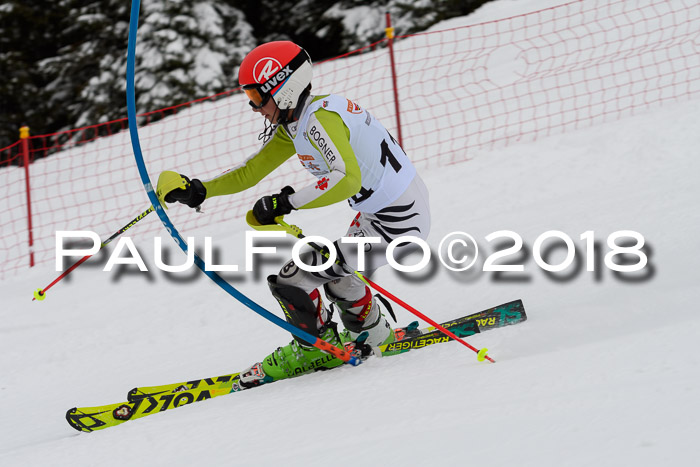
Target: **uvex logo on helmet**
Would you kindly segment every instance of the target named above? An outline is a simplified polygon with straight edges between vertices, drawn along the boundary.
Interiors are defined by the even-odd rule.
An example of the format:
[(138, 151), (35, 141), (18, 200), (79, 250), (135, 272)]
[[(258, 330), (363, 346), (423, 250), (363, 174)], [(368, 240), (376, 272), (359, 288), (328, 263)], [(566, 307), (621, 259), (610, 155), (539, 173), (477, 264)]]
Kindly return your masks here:
[(253, 75), (256, 82), (262, 84), (261, 91), (264, 93), (270, 92), (274, 88), (285, 80), (291, 75), (293, 71), (289, 65), (288, 65), (283, 68), (278, 60), (270, 57), (265, 57), (257, 62), (253, 69)]
[(290, 41), (273, 41), (258, 46), (246, 55), (239, 68), (238, 75), (240, 85), (251, 89), (255, 89), (262, 95), (271, 95), (273, 100), (281, 110), (294, 108), (305, 91), (310, 85), (312, 76), (312, 67), (310, 58), (304, 49)]

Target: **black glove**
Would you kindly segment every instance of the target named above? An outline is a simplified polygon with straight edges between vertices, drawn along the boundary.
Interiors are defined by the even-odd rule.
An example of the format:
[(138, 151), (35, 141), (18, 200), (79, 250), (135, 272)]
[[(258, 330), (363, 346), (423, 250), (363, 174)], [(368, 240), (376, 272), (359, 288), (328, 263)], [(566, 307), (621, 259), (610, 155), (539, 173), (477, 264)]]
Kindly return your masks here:
[(287, 198), (296, 191), (291, 187), (287, 186), (283, 188), (279, 194), (265, 196), (259, 199), (255, 204), (253, 208), (253, 213), (258, 222), (262, 225), (266, 225), (275, 224), (275, 217), (287, 215), (294, 209)]
[(190, 180), (187, 176), (181, 175), (187, 182), (186, 188), (176, 188), (165, 195), (164, 200), (170, 203), (175, 202), (179, 202), (188, 206), (194, 208), (202, 204), (206, 198), (206, 189), (200, 180), (196, 179)]

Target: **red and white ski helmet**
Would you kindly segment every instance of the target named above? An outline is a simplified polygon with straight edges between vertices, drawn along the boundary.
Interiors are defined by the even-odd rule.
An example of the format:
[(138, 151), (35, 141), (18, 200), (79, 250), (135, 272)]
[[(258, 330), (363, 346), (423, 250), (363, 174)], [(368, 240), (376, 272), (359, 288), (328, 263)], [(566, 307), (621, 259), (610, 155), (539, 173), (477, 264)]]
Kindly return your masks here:
[(276, 41), (263, 44), (255, 48), (245, 57), (240, 66), (238, 74), (239, 83), (249, 97), (252, 106), (258, 108), (265, 104), (271, 95), (280, 110), (295, 108), (301, 95), (311, 82), (312, 74), (312, 65), (308, 53), (301, 47), (290, 41)]

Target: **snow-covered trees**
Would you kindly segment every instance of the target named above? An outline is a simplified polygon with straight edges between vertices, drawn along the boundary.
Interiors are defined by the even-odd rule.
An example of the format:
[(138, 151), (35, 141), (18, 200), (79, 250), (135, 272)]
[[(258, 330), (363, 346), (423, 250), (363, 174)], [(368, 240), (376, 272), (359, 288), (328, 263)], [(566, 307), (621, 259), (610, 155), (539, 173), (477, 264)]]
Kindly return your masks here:
[[(487, 0), (142, 0), (137, 48), (136, 81), (138, 110), (143, 113), (224, 91), (236, 86), (236, 70), (245, 53), (260, 43), (271, 40), (290, 39), (305, 47), (314, 60), (331, 57), (378, 40), (384, 36), (384, 13), (392, 12), (398, 34), (421, 30), (442, 19), (467, 14)], [(47, 133), (120, 118), (126, 115), (125, 84), (126, 55), (130, 2), (122, 0), (6, 0), (0, 7), (0, 96), (0, 148), (16, 141), (20, 125), (30, 125), (33, 134)]]

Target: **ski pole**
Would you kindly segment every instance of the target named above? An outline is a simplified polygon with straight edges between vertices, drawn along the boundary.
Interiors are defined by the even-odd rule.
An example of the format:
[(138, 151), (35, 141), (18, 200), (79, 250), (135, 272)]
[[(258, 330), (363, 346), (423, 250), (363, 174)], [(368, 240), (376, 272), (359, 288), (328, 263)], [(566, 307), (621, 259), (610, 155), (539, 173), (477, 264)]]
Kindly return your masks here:
[[(478, 349), (457, 336), (452, 332), (383, 288), (359, 272), (352, 268), (346, 263), (336, 259), (335, 264), (339, 265), (346, 273), (355, 275), (366, 284), (394, 301), (416, 316), (428, 323), (448, 336), (475, 352), (479, 361), (487, 360), (494, 364), (496, 362), (487, 354), (488, 348)], [(258, 230), (282, 230), (291, 235), (300, 239), (304, 238), (302, 231), (298, 226), (287, 224), (283, 219), (283, 215), (274, 219), (278, 225), (260, 225), (251, 210), (247, 213), (246, 220), (250, 226)], [(309, 241), (309, 245), (323, 255), (324, 257), (329, 258), (329, 254), (319, 246)]]
[[(45, 299), (45, 293), (52, 287), (89, 258), (94, 255), (87, 255), (79, 260), (70, 267), (43, 289), (39, 288), (34, 293), (34, 297), (32, 301), (37, 300), (41, 301)], [(154, 210), (152, 205), (148, 209), (139, 215), (126, 225), (113, 234), (113, 235), (101, 243), (98, 252), (108, 244)]]

